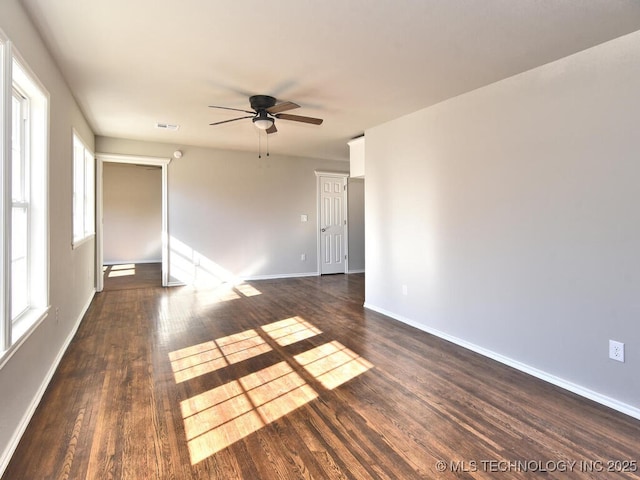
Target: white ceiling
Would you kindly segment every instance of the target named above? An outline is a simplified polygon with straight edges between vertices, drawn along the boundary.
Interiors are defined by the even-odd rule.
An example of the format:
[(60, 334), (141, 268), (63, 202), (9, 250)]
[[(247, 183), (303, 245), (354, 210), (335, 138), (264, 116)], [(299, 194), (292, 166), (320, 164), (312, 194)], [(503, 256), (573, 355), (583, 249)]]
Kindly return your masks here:
[[(349, 157), (346, 141), (373, 126), (631, 32), (640, 29), (640, 1), (633, 0), (271, 0), (21, 0), (53, 53), (80, 105), (97, 135), (163, 142), (179, 147), (189, 145), (257, 151), (258, 132), (248, 119), (217, 126), (208, 124), (242, 115), (206, 107), (213, 104), (248, 110), (248, 95), (267, 94), (302, 106), (289, 113), (324, 118), (324, 125), (317, 126), (277, 120), (278, 133), (268, 136), (271, 153), (345, 160)], [(156, 122), (180, 124), (178, 132), (155, 129)]]

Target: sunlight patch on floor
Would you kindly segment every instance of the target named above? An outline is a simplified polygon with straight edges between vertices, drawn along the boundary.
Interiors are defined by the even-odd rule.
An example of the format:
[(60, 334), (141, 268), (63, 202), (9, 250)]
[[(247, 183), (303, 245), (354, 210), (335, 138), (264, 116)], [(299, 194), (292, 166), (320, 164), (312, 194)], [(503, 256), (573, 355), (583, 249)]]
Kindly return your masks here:
[(181, 407), (191, 460), (194, 465), (279, 418), (293, 411), (317, 397), (317, 393), (295, 372), (287, 362), (283, 361), (274, 365), (181, 402)]
[(113, 265), (110, 267), (112, 271), (117, 270), (129, 270), (134, 269), (135, 271), (135, 264), (131, 263), (133, 264), (123, 264)]
[(230, 364), (232, 364), (252, 358), (266, 352), (271, 351), (271, 347), (266, 342), (255, 330), (251, 329), (239, 333), (216, 339), (215, 342), (222, 353)]
[(171, 352), (169, 356), (176, 382), (180, 383), (268, 352), (281, 356), (281, 361), (184, 400), (180, 404), (191, 461), (193, 465), (220, 451), (317, 398), (321, 389), (331, 390), (371, 369), (373, 365), (337, 341), (331, 341), (292, 356), (283, 348), (324, 333), (299, 315), (289, 318)]
[(107, 273), (107, 277), (111, 278), (127, 276), (132, 276), (136, 274), (135, 264), (121, 264), (119, 265), (107, 265), (103, 266), (103, 273)]
[(229, 288), (218, 288), (213, 292), (212, 299), (213, 303), (224, 302), (241, 298), (239, 294), (233, 290)]
[(371, 363), (347, 348), (339, 342), (333, 341), (294, 356), (294, 359), (310, 374), (320, 382), (326, 388), (330, 390), (360, 375), (373, 367)]
[(114, 270), (108, 273), (108, 277), (111, 278), (129, 276), (134, 276), (136, 272), (135, 273), (135, 269), (130, 269), (132, 270)]
[(235, 285), (235, 289), (240, 292), (243, 296), (248, 297), (257, 296), (263, 294), (260, 291), (251, 285), (244, 283), (239, 284)]
[(273, 350), (266, 342), (254, 329), (242, 332), (172, 352), (169, 356), (176, 383), (180, 383), (198, 376), (213, 372), (232, 364), (254, 357)]
[(281, 346), (286, 346), (322, 333), (321, 331), (299, 316), (295, 316), (290, 318), (272, 323), (261, 327), (261, 329), (277, 342)]

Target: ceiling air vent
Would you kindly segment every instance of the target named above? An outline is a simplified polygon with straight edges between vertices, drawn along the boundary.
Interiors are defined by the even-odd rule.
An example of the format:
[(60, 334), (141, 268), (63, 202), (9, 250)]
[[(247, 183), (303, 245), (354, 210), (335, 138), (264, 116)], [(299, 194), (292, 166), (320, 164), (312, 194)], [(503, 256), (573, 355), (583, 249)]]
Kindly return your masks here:
[(157, 122), (156, 124), (156, 128), (167, 130), (174, 131), (178, 130), (179, 126), (180, 125), (164, 123)]

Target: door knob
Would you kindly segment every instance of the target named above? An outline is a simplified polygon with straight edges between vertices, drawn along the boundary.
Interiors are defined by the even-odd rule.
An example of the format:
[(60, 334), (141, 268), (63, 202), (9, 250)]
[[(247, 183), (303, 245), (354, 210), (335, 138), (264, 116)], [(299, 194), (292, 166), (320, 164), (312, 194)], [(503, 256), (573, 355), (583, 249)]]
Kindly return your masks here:
[(322, 228), (321, 231), (321, 232), (325, 232), (326, 230), (326, 228)]

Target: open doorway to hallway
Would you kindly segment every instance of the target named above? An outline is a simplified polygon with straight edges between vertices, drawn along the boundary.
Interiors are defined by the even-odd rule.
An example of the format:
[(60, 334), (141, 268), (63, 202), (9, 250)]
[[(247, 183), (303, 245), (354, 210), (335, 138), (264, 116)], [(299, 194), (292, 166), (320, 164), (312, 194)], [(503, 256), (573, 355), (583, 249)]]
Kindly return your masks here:
[(104, 290), (117, 290), (131, 288), (162, 286), (162, 172), (160, 166), (123, 163), (104, 162), (102, 171), (103, 255), (103, 272)]
[[(168, 235), (167, 226), (168, 222), (167, 191), (167, 169), (170, 159), (157, 157), (136, 156), (106, 153), (96, 153), (96, 161), (96, 288), (98, 292), (102, 291), (104, 278), (103, 271), (105, 265), (150, 263), (161, 263), (161, 286), (167, 286), (168, 272)], [(152, 240), (142, 243), (142, 249), (138, 238), (131, 235), (131, 230), (139, 226), (138, 221), (129, 221), (127, 229), (125, 222), (124, 235), (120, 232), (122, 239), (118, 252), (112, 256), (108, 251), (105, 256), (105, 223), (109, 224), (110, 220), (105, 220), (105, 194), (105, 188), (108, 188), (109, 180), (105, 180), (104, 167), (113, 164), (156, 172), (158, 166), (160, 179), (159, 185), (160, 193), (160, 200), (152, 199), (154, 211), (159, 207), (160, 211), (160, 228), (159, 235), (152, 230)], [(114, 197), (117, 205), (114, 211), (125, 216), (131, 215), (133, 210), (139, 208), (139, 201), (134, 197), (139, 189), (138, 184), (128, 185), (129, 176), (125, 176), (114, 183), (116, 189)], [(133, 253), (129, 252), (130, 243), (139, 247)], [(159, 260), (156, 260), (158, 243), (160, 247)], [(158, 182), (153, 182), (154, 190)], [(157, 216), (153, 215), (155, 223)], [(129, 197), (133, 194), (134, 198)]]

